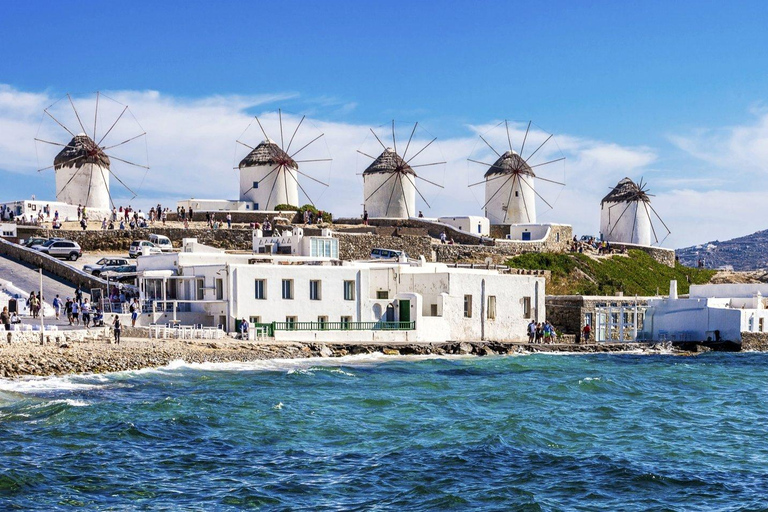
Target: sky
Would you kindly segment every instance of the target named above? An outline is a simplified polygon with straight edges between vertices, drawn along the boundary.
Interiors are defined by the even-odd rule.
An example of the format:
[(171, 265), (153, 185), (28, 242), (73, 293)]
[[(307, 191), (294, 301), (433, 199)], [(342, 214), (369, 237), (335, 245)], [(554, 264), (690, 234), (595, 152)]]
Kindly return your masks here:
[(237, 162), (249, 151), (236, 140), (255, 146), (263, 137), (251, 120), (258, 114), (272, 140), (280, 138), (276, 110), (282, 109), (285, 132), (293, 129), (306, 114), (298, 138), (326, 134), (304, 154), (308, 158), (331, 156), (332, 164), (305, 164), (305, 173), (330, 185), (326, 188), (307, 178), (303, 181), (314, 204), (339, 216), (360, 216), (363, 197), (360, 173), (369, 162), (356, 151), (377, 151), (370, 129), (391, 138), (391, 122), (395, 119), (398, 145), (406, 142), (415, 121), (414, 148), (438, 139), (421, 157), (421, 163), (445, 161), (445, 165), (422, 167), (419, 173), (445, 188), (424, 183), (417, 207), (428, 216), (481, 214), (483, 186), (469, 188), (486, 170), (466, 159), (491, 157), (478, 135), (483, 135), (498, 149), (508, 149), (503, 121), (508, 120), (514, 149), (519, 147), (529, 120), (533, 122), (528, 144), (554, 136), (536, 158), (565, 157), (566, 161), (540, 168), (540, 177), (565, 182), (564, 188), (540, 182), (539, 221), (573, 224), (575, 234), (598, 234), (600, 199), (624, 176), (647, 183), (654, 207), (672, 234), (655, 219), (659, 241), (672, 248), (731, 238), (768, 228), (768, 33), (768, 5), (764, 2), (588, 2), (453, 2), (298, 2), (39, 2), (4, 2), (0, 25), (0, 202), (30, 197), (55, 199), (54, 172), (48, 168), (58, 147), (34, 142), (35, 137), (66, 143), (71, 137), (42, 112), (48, 107), (73, 131), (77, 124), (65, 94), (71, 95), (88, 133), (93, 129), (96, 91), (101, 91), (97, 134), (104, 134), (125, 104), (130, 109), (104, 143), (116, 144), (136, 134), (147, 134), (114, 150), (117, 157), (151, 167), (147, 170), (114, 161), (113, 169), (132, 191), (113, 184), (114, 202), (140, 208), (190, 198), (238, 198)]

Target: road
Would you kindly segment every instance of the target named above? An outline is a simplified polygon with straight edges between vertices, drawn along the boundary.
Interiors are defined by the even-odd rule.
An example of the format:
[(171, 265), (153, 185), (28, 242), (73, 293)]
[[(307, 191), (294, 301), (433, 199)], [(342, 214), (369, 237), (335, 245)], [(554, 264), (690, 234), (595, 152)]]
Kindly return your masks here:
[[(0, 279), (9, 281), (15, 286), (27, 292), (40, 289), (39, 272), (38, 268), (29, 265), (0, 255)], [(43, 272), (43, 294), (46, 302), (51, 303), (56, 294), (59, 294), (62, 299), (74, 295), (74, 287), (71, 283), (49, 273)]]

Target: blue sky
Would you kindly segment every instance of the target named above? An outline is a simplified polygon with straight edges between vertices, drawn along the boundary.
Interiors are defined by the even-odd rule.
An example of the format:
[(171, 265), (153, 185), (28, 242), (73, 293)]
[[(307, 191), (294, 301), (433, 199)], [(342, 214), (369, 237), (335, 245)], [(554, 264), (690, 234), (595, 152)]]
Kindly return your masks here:
[[(84, 99), (94, 90), (117, 91), (135, 100), (131, 108), (139, 120), (156, 119), (146, 93), (153, 90), (168, 102), (190, 108), (217, 101), (244, 115), (278, 108), (338, 126), (377, 126), (390, 120), (419, 121), (444, 142), (475, 137), (471, 128), (506, 118), (521, 121), (530, 119), (560, 140), (578, 139), (567, 175), (568, 192), (558, 202), (583, 200), (595, 209), (602, 193), (624, 176), (647, 179), (673, 231), (672, 246), (725, 238), (768, 227), (768, 222), (743, 220), (745, 213), (768, 213), (756, 200), (754, 183), (768, 172), (765, 147), (768, 82), (768, 4), (760, 2), (134, 2), (128, 3), (78, 2), (5, 2), (0, 22), (0, 80), (11, 99), (0, 110), (7, 126), (30, 115), (16, 111), (17, 95), (31, 94), (54, 100), (69, 92)], [(10, 185), (0, 192), (0, 201), (29, 191), (27, 160), (0, 150), (0, 178)], [(728, 195), (710, 230), (700, 226), (709, 221), (677, 210), (684, 198), (705, 210), (717, 191)], [(563, 213), (548, 220), (572, 223), (581, 233), (597, 229), (597, 212), (579, 218), (572, 206), (558, 204)], [(639, 152), (639, 159), (603, 158), (598, 164), (586, 165), (581, 150), (598, 147)], [(168, 147), (157, 147), (158, 132), (175, 124), (146, 127), (153, 154)], [(186, 129), (207, 130), (217, 120), (199, 117), (204, 126), (179, 126), (175, 138), (184, 138)], [(457, 169), (448, 164), (446, 179), (466, 180)], [(153, 165), (152, 174), (175, 173), (168, 163), (164, 169)], [(146, 197), (157, 196), (164, 188), (160, 179)], [(364, 141), (349, 137), (352, 153)], [(736, 203), (753, 205), (754, 209), (729, 209)], [(599, 186), (580, 188), (580, 183), (600, 180)], [(273, 103), (251, 101), (266, 96), (275, 97)], [(231, 149), (221, 168), (231, 167)], [(231, 127), (237, 136), (246, 126)], [(334, 164), (334, 173), (348, 172)]]

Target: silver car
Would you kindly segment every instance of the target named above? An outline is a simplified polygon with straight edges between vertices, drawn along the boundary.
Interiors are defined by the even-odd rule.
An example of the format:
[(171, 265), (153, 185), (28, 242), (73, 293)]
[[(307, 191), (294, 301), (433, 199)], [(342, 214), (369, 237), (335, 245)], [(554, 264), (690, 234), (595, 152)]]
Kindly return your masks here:
[(160, 248), (156, 247), (152, 242), (145, 240), (134, 240), (131, 244), (129, 248), (128, 254), (130, 258), (135, 258), (141, 255), (144, 248), (148, 248), (150, 254), (158, 254), (162, 252)]
[(112, 270), (117, 267), (125, 265), (128, 265), (128, 260), (124, 258), (118, 258), (107, 257), (99, 259), (95, 264), (88, 264), (83, 266), (84, 271), (98, 277), (102, 272)]
[(41, 245), (33, 247), (39, 251), (54, 257), (61, 258), (65, 258), (75, 262), (82, 254), (82, 250), (78, 243), (69, 240), (57, 239), (52, 239)]

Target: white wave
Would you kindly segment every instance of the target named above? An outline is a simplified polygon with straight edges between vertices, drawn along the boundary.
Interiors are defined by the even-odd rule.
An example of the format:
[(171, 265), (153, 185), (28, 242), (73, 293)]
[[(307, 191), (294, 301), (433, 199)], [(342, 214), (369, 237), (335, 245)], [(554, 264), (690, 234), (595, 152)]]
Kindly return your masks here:
[(91, 405), (86, 402), (80, 400), (72, 399), (57, 399), (50, 402), (52, 404), (60, 403), (64, 403), (73, 407), (87, 407)]
[(24, 394), (34, 394), (55, 391), (77, 391), (95, 389), (103, 386), (106, 380), (103, 376), (89, 375), (68, 375), (66, 376), (42, 377), (28, 377), (16, 380), (4, 379), (0, 379), (0, 390), (5, 391)]

